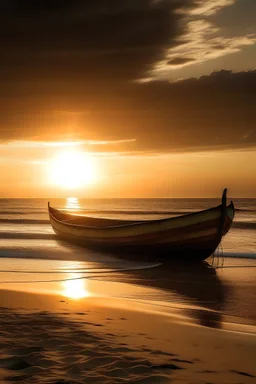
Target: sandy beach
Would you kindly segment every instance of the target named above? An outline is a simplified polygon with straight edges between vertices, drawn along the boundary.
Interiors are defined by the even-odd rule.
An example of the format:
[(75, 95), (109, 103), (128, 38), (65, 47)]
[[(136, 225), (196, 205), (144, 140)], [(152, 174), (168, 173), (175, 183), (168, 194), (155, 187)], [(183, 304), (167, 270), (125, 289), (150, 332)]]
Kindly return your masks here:
[(58, 295), (46, 295), (0, 290), (0, 315), (1, 319), (0, 340), (0, 379), (2, 383), (20, 382), (25, 383), (114, 383), (228, 383), (254, 383), (256, 378), (255, 355), (255, 334), (237, 333), (188, 324), (182, 319), (168, 317), (161, 314), (146, 312), (128, 301), (97, 298), (87, 298), (82, 300), (68, 299)]

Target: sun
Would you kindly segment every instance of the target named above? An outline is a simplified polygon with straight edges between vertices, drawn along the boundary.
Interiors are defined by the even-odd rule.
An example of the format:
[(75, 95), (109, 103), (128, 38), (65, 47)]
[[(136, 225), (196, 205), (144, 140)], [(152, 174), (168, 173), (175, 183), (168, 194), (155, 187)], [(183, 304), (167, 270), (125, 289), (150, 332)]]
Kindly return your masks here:
[(70, 150), (59, 153), (51, 160), (50, 165), (50, 181), (54, 184), (67, 189), (74, 189), (83, 187), (89, 185), (95, 181), (96, 172), (95, 167), (91, 158), (87, 154), (83, 152)]

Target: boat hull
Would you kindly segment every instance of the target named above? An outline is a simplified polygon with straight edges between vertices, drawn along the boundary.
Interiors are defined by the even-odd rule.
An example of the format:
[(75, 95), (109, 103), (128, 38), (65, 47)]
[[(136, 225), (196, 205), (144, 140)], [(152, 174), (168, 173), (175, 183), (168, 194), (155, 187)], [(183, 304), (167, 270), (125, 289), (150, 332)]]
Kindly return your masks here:
[(113, 254), (119, 257), (124, 257), (129, 259), (152, 260), (157, 260), (161, 261), (173, 259), (185, 260), (189, 262), (202, 261), (206, 259), (212, 255), (216, 249), (218, 245), (213, 245), (211, 244), (207, 245), (203, 248), (199, 246), (194, 248), (188, 245), (183, 247), (175, 248), (170, 244), (166, 244), (160, 245), (156, 244), (152, 246), (146, 245), (136, 245), (138, 244), (130, 245), (126, 244), (122, 245), (110, 244), (98, 244), (82, 239), (63, 234), (55, 230), (56, 235), (62, 240), (81, 246), (85, 248), (106, 253)]

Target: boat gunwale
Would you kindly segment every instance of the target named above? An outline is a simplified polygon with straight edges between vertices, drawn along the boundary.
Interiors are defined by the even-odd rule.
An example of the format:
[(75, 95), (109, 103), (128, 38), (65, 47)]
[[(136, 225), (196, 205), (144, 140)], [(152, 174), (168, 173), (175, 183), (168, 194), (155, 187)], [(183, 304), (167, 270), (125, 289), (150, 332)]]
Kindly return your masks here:
[[(103, 227), (89, 226), (85, 226), (77, 224), (69, 223), (58, 219), (52, 214), (51, 209), (55, 210), (60, 213), (61, 213), (58, 209), (52, 208), (48, 202), (48, 211), (52, 219), (61, 224), (64, 225), (75, 228), (89, 229), (98, 230), (110, 230), (120, 228), (125, 228), (137, 226), (139, 227), (143, 225), (144, 226), (151, 225), (149, 224), (161, 223), (169, 221), (174, 221), (178, 219), (185, 218), (198, 215), (212, 211), (216, 210), (221, 209), (221, 205), (204, 210), (193, 212), (183, 215), (175, 216), (175, 217), (152, 220), (143, 221), (137, 222), (132, 222), (131, 224), (127, 224), (110, 226)], [(232, 202), (231, 202), (227, 208), (229, 208), (230, 207), (234, 212), (234, 206)], [(90, 218), (90, 216), (83, 216), (86, 217)], [(76, 216), (78, 215), (74, 215), (72, 216)]]

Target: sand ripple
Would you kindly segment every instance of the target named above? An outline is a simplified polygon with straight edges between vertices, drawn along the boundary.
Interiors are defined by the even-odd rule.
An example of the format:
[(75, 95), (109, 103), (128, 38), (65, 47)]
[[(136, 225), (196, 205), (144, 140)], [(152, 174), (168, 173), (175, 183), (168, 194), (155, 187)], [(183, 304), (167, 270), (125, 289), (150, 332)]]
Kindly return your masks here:
[[(80, 384), (84, 383), (115, 384), (119, 383), (142, 384), (166, 384), (172, 382), (196, 382), (205, 383), (207, 376), (207, 381), (217, 383), (221, 382), (218, 376), (220, 372), (211, 370), (199, 359), (185, 359), (172, 351), (168, 352), (148, 347), (147, 345), (137, 346), (132, 343), (128, 344), (121, 342), (117, 335), (107, 332), (107, 325), (111, 319), (106, 317), (106, 323), (101, 324), (101, 328), (94, 327), (100, 325), (96, 322), (84, 321), (83, 313), (70, 313), (68, 317), (61, 313), (31, 311), (22, 309), (13, 310), (3, 307), (0, 310), (1, 327), (0, 332), (0, 382), (32, 384), (38, 383), (57, 384)], [(245, 382), (253, 382), (255, 378), (252, 372), (233, 369), (222, 373), (227, 376), (228, 380), (241, 379)], [(202, 378), (198, 381), (190, 381), (193, 373)], [(127, 337), (123, 333), (122, 338)], [(228, 383), (235, 381), (224, 381)]]
[(161, 372), (161, 367), (157, 368), (150, 359), (143, 356), (143, 351), (139, 352), (128, 347), (114, 342), (94, 333), (92, 329), (93, 323), (85, 322), (80, 323), (62, 315), (47, 312), (27, 313), (1, 308), (1, 319), (0, 348), (1, 353), (0, 364), (0, 379), (6, 382), (39, 383), (68, 384), (93, 383), (104, 383), (108, 384), (123, 383), (168, 383), (170, 379), (170, 372)]

